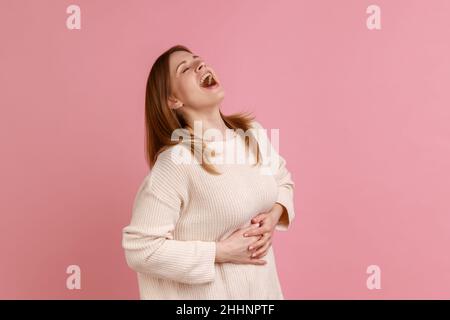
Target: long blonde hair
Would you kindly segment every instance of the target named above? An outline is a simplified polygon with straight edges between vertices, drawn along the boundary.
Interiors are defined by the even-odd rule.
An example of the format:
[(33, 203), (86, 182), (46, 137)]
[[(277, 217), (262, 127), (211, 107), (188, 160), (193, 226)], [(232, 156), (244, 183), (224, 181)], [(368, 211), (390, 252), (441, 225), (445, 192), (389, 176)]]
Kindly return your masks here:
[[(204, 160), (204, 153), (205, 143), (202, 141), (200, 153), (195, 153), (195, 148), (199, 146), (194, 136), (193, 129), (183, 118), (180, 114), (169, 107), (167, 102), (171, 92), (170, 82), (169, 61), (170, 55), (177, 51), (184, 51), (192, 53), (188, 48), (182, 45), (175, 45), (166, 51), (157, 58), (152, 67), (149, 74), (146, 86), (145, 107), (146, 141), (146, 161), (151, 169), (156, 161), (159, 153), (172, 146), (179, 144), (181, 142), (172, 140), (172, 134), (176, 129), (185, 128), (189, 130), (191, 137), (191, 154), (201, 154), (203, 160)], [(221, 117), (225, 123), (229, 128), (234, 130), (241, 129), (245, 132), (252, 127), (250, 123), (254, 120), (254, 116), (247, 112), (236, 113), (231, 115), (224, 115), (219, 111)], [(249, 147), (249, 139), (253, 139), (256, 146), (256, 165), (261, 164), (261, 156), (258, 142), (252, 133), (245, 141), (246, 147)], [(212, 174), (220, 174), (209, 161), (200, 161), (202, 167), (208, 172)]]

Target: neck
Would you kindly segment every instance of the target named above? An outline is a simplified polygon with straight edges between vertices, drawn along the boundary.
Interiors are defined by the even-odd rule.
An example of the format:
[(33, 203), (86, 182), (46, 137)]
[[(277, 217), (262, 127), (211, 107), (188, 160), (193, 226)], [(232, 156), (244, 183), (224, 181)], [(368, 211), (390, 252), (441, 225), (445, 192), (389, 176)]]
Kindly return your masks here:
[[(201, 127), (201, 132), (202, 138), (206, 130), (211, 129), (215, 129), (221, 131), (222, 137), (226, 137), (226, 130), (230, 128), (228, 128), (220, 115), (220, 111), (219, 107), (209, 109), (205, 110), (189, 110), (189, 112), (184, 112), (183, 116), (190, 127), (194, 129)], [(198, 122), (197, 124), (194, 123), (200, 121), (200, 127)]]

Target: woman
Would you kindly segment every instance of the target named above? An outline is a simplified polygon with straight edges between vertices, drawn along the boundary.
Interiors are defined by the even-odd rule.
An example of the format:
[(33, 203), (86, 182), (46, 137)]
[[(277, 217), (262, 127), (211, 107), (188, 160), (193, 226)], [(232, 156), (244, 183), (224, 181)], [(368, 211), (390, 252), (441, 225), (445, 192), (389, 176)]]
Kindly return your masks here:
[[(137, 272), (141, 299), (284, 299), (279, 282), (271, 243), (274, 230), (287, 230), (294, 217), (293, 190), (294, 184), (285, 166), (285, 160), (275, 152), (268, 154), (261, 147), (267, 145), (274, 151), (266, 134), (259, 134), (263, 128), (248, 115), (239, 114), (224, 116), (219, 108), (225, 94), (216, 73), (186, 47), (177, 45), (164, 52), (155, 62), (151, 69), (146, 88), (146, 136), (147, 158), (151, 172), (144, 179), (136, 195), (130, 224), (124, 228), (122, 244), (128, 266)], [(246, 151), (250, 145), (256, 146), (251, 153), (252, 164), (217, 160), (236, 151)], [(190, 139), (174, 139), (174, 132), (181, 130)], [(274, 168), (271, 174), (263, 174), (261, 169), (265, 163)], [(211, 130), (217, 133), (212, 140), (205, 137)], [(199, 132), (197, 124), (202, 125)]]

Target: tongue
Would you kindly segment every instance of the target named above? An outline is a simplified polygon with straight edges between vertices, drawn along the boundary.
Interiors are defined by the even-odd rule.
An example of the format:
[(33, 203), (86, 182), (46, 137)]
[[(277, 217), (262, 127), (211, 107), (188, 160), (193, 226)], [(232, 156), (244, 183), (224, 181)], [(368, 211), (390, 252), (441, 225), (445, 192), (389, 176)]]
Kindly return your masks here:
[(204, 86), (207, 87), (213, 86), (216, 83), (213, 77), (212, 76), (208, 76), (208, 77), (204, 82)]
[(202, 86), (204, 87), (208, 87), (211, 79), (211, 76), (207, 76), (207, 78), (203, 81)]

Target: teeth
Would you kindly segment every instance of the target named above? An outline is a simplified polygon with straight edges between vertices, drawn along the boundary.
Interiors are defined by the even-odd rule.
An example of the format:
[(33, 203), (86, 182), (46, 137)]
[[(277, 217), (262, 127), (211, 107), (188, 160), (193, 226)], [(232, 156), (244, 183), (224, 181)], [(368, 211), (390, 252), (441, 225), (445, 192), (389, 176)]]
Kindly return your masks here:
[(200, 85), (203, 85), (204, 81), (209, 77), (209, 84), (211, 84), (212, 78), (212, 74), (209, 72), (208, 72), (204, 75), (203, 75), (200, 81)]

